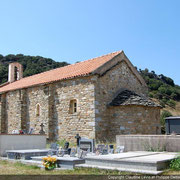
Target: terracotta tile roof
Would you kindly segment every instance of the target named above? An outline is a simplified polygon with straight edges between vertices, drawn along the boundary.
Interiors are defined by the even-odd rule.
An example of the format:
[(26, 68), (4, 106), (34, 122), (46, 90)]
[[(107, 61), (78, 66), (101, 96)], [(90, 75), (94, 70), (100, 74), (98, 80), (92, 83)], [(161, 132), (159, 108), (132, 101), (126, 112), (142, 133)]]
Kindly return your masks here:
[(114, 57), (121, 53), (123, 51), (120, 51), (116, 52), (105, 55), (95, 58), (78, 63), (55, 69), (38, 74), (24, 78), (21, 79), (12, 83), (8, 83), (7, 85), (0, 87), (0, 93), (29, 87), (41, 84), (44, 84), (52, 82), (61, 80), (74, 78), (80, 76), (84, 76), (88, 75), (104, 64), (109, 61)]
[(139, 95), (132, 91), (126, 90), (125, 90), (121, 92), (112, 100), (112, 102), (108, 105), (113, 106), (119, 106), (136, 105), (144, 106), (155, 107), (162, 107), (158, 104), (157, 104), (151, 100), (145, 97), (143, 97)]

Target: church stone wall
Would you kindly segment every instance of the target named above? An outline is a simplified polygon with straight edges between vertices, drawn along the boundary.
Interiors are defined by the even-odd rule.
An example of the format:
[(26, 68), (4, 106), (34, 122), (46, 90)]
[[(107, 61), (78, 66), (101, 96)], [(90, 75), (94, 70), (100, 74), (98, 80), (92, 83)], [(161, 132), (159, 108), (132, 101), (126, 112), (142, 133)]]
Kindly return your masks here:
[[(44, 129), (46, 134), (49, 135), (49, 129), (48, 131), (49, 121), (49, 116), (48, 107), (49, 105), (48, 100), (49, 96), (48, 91), (49, 90), (48, 86), (38, 86), (36, 87), (28, 88), (26, 94), (27, 105), (26, 114), (26, 119), (27, 129), (32, 128), (34, 129), (34, 133), (39, 133), (39, 132), (41, 128), (40, 126), (42, 122), (44, 125)], [(40, 108), (39, 114), (40, 113), (38, 117), (37, 114), (37, 108), (38, 104)]]
[(109, 107), (107, 112), (110, 114), (108, 137), (110, 137), (110, 141), (116, 142), (115, 141), (115, 139), (116, 135), (131, 134), (160, 134), (160, 108), (149, 107), (141, 106), (119, 106), (115, 107)]
[(96, 85), (95, 92), (96, 96), (95, 97), (95, 105), (96, 113), (95, 111), (96, 132), (96, 138), (100, 140), (106, 139), (110, 127), (109, 126), (109, 121), (111, 121), (111, 117), (108, 111), (108, 104), (115, 98), (119, 91), (123, 90), (124, 89), (128, 89), (137, 93), (143, 96), (147, 96), (147, 94), (148, 90), (146, 86), (142, 85), (141, 83), (133, 73), (126, 63), (125, 61), (122, 61), (110, 70), (106, 72), (103, 76), (99, 77)]
[[(97, 79), (93, 77), (82, 77), (71, 80), (66, 80), (46, 85), (38, 86), (20, 90), (12, 91), (7, 93), (5, 98), (6, 102), (1, 102), (0, 106), (1, 110), (0, 114), (2, 114), (3, 107), (5, 104), (5, 113), (4, 120), (1, 120), (1, 124), (6, 121), (7, 132), (12, 134), (12, 130), (21, 130), (19, 129), (28, 130), (30, 127), (34, 129), (33, 133), (39, 134), (41, 122), (43, 123), (45, 132), (50, 140), (67, 139), (65, 140), (75, 141), (75, 136), (78, 132), (82, 137), (95, 138), (95, 124), (94, 85), (94, 81)], [(69, 110), (70, 110), (70, 100), (77, 99), (77, 113), (71, 114)], [(40, 107), (40, 114), (41, 115), (37, 116), (37, 103)]]
[[(94, 86), (93, 81), (96, 80), (92, 77), (83, 77), (72, 80), (68, 80), (56, 83), (54, 86), (54, 100), (53, 104), (54, 108), (54, 119), (55, 119), (59, 120), (56, 122), (55, 128), (56, 134), (60, 137), (58, 138), (63, 139), (75, 141), (74, 137), (78, 132), (81, 137), (93, 138), (94, 140), (95, 136), (95, 115), (94, 110), (95, 112), (94, 103)], [(70, 106), (70, 101), (74, 99), (78, 100), (77, 101), (77, 113), (71, 114), (69, 110)]]
[(21, 128), (21, 99), (20, 95), (21, 97), (20, 91), (16, 90), (17, 91), (9, 92), (6, 94), (6, 106), (5, 104), (6, 110), (6, 115), (7, 127), (8, 133), (12, 133), (12, 131), (16, 129), (20, 130)]
[(7, 125), (6, 116), (7, 118), (6, 109), (6, 93), (0, 96), (0, 98), (1, 102), (0, 100), (0, 132), (3, 133), (7, 133)]

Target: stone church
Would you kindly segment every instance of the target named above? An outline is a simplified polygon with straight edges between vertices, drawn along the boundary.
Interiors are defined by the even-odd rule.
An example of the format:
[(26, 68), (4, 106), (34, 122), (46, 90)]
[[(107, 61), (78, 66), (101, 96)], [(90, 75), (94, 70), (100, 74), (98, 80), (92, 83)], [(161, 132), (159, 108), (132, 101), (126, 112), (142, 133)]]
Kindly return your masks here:
[(13, 130), (28, 130), (33, 127), (34, 133), (39, 133), (41, 123), (45, 124), (44, 125), (45, 132), (50, 140), (65, 139), (70, 141), (74, 139), (75, 135), (79, 133), (81, 137), (85, 137), (95, 139), (101, 141), (114, 141), (116, 135), (123, 134), (158, 134), (160, 131), (160, 106), (149, 99), (147, 95), (148, 91), (147, 85), (136, 69), (127, 58), (123, 51), (119, 51), (74, 64), (52, 70), (31, 76), (23, 78), (23, 72), (22, 65), (18, 63), (13, 63), (9, 64), (9, 73), (8, 82), (0, 86), (0, 129), (1, 133), (12, 133)]

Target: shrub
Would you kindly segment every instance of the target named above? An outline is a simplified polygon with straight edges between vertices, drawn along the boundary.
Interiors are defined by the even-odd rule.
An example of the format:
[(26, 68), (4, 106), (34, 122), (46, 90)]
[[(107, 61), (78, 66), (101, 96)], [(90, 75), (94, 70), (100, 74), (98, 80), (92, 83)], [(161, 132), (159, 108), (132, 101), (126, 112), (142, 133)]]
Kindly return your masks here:
[(147, 141), (146, 140), (143, 144), (145, 151), (157, 152), (161, 152), (166, 151), (167, 147), (167, 146), (166, 142), (165, 144), (163, 144), (160, 142), (156, 143), (158, 144), (152, 144), (154, 145), (151, 144)]
[(172, 160), (170, 163), (170, 169), (175, 170), (180, 170), (180, 156), (178, 157), (177, 158)]
[(150, 99), (151, 98), (153, 98), (153, 93), (151, 91), (149, 94)]
[(165, 104), (161, 99), (160, 104), (164, 109), (165, 105)]
[(164, 126), (165, 124), (165, 118), (168, 117), (172, 116), (172, 114), (168, 111), (164, 110), (161, 114), (160, 119), (161, 125)]
[(164, 98), (163, 97), (162, 102), (165, 102), (163, 103), (167, 104), (168, 99)]
[(176, 104), (177, 103), (173, 100), (171, 99), (167, 101), (167, 103), (170, 107), (175, 108)]

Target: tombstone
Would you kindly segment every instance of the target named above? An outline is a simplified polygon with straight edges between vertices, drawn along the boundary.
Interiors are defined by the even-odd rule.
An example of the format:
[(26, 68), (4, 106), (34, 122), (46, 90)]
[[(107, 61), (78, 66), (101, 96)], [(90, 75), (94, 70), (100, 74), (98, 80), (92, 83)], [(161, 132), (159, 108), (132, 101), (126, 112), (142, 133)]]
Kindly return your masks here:
[(14, 130), (13, 129), (12, 134), (19, 134), (19, 130)]
[(81, 150), (87, 151), (90, 152), (94, 152), (94, 140), (93, 139), (81, 138), (79, 142), (79, 146)]
[(87, 151), (82, 151), (82, 154), (81, 159), (85, 159), (85, 155), (86, 157), (88, 152)]
[(21, 157), (19, 153), (15, 153), (15, 159), (20, 159)]
[(69, 142), (65, 142), (64, 146), (63, 150), (64, 149), (65, 154), (66, 154), (70, 155), (71, 149), (70, 147), (69, 149)]
[(29, 134), (33, 134), (34, 129), (32, 128), (31, 127), (28, 133)]
[(114, 153), (114, 145), (109, 145), (109, 153), (112, 154)]
[(108, 154), (108, 145), (105, 145), (103, 149), (102, 150), (102, 155), (104, 155)]
[(109, 153), (109, 152), (108, 148), (109, 150), (108, 145), (102, 144), (98, 144), (97, 147), (97, 154), (96, 152), (97, 155), (102, 154), (100, 155), (105, 155)]
[(105, 145), (103, 144), (98, 144), (97, 146), (97, 150), (99, 153), (100, 154), (104, 153), (103, 152), (104, 147), (105, 149)]
[(79, 145), (81, 137), (80, 138), (79, 134), (76, 134), (75, 138), (77, 139), (77, 147), (79, 147)]
[(23, 130), (19, 130), (19, 134), (24, 134)]
[(69, 142), (65, 142), (64, 146), (64, 150), (68, 150), (69, 146)]
[(56, 155), (59, 157), (63, 157), (65, 153), (64, 149), (60, 148), (57, 152)]
[(48, 156), (52, 156), (53, 155), (53, 151), (50, 149), (47, 154)]
[(77, 157), (81, 159), (83, 154), (83, 150), (79, 149), (78, 148)]
[(117, 146), (116, 151), (116, 153), (120, 153), (124, 152), (124, 146)]
[(50, 149), (57, 150), (59, 149), (59, 145), (57, 143), (53, 143), (50, 145)]
[(100, 152), (98, 148), (95, 148), (95, 153), (96, 155), (100, 155)]
[(42, 122), (41, 124), (40, 127), (41, 125), (41, 130), (38, 132), (42, 135), (46, 133), (45, 132), (43, 129), (44, 126)]
[(76, 153), (76, 148), (71, 148), (70, 157), (75, 157)]
[(23, 133), (26, 134), (28, 133), (27, 130), (23, 130)]

